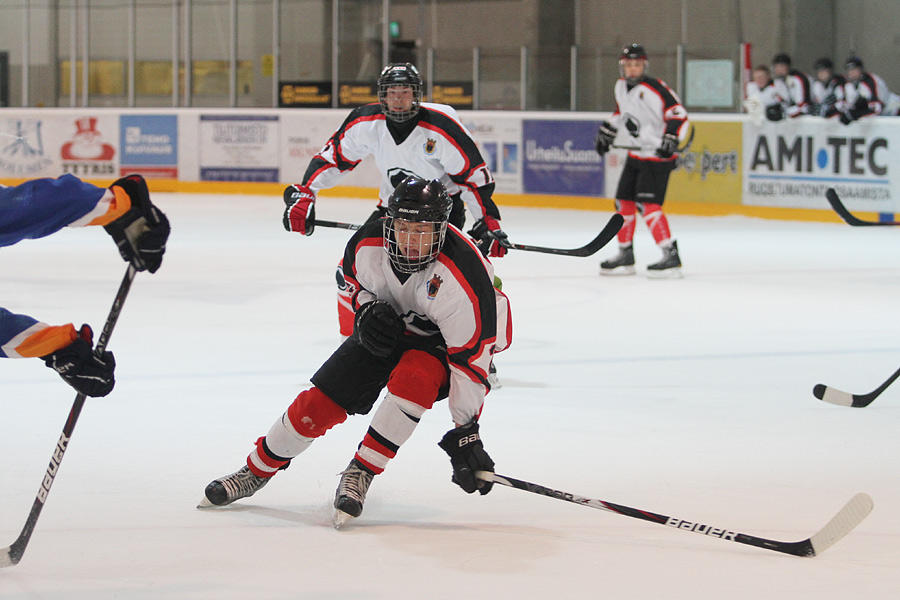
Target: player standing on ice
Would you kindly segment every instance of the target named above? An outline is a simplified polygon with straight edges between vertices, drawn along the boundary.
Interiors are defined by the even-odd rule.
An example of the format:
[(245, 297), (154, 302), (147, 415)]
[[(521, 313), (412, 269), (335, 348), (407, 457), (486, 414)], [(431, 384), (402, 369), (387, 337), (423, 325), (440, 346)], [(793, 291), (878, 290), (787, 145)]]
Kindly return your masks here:
[[(409, 63), (393, 63), (384, 67), (377, 82), (379, 102), (355, 108), (321, 150), (311, 161), (301, 183), (289, 186), (284, 193), (285, 208), (283, 222), (286, 230), (311, 235), (314, 229), (316, 195), (318, 191), (336, 186), (344, 176), (371, 154), (381, 174), (378, 206), (367, 221), (383, 217), (386, 211), (385, 203), (397, 185), (408, 175), (440, 180), (454, 202), (449, 222), (461, 230), (464, 226), (466, 205), (476, 221), (469, 233), (478, 243), (485, 256), (503, 257), (507, 250), (507, 235), (500, 227), (500, 213), (492, 198), (495, 185), (493, 177), (469, 132), (463, 125), (455, 109), (447, 105), (422, 102), (423, 82), (415, 66)], [(341, 335), (347, 337), (352, 333), (353, 313), (347, 301), (354, 291), (346, 286), (340, 265), (337, 273), (338, 289), (338, 309)]]
[(350, 300), (355, 313), (355, 330), (311, 378), (314, 387), (301, 392), (265, 436), (258, 439), (243, 468), (208, 485), (201, 506), (226, 505), (255, 493), (317, 438), (353, 414), (368, 414), (385, 386), (388, 392), (373, 416), (369, 429), (342, 477), (335, 496), (334, 525), (339, 528), (350, 517), (359, 517), (372, 477), (381, 473), (412, 433), (424, 413), (437, 401), (447, 397), (454, 426), (438, 444), (450, 455), (454, 481), (468, 493), (488, 493), (492, 484), (475, 478), (475, 471), (493, 471), (493, 463), (480, 441), (478, 420), (488, 388), (487, 378), (492, 355), (507, 348), (511, 339), (511, 320), (507, 298), (493, 286), (493, 268), (466, 236), (448, 222), (453, 202), (440, 182), (411, 176), (400, 182), (388, 199), (385, 218), (368, 222), (350, 238), (343, 259), (345, 277), (354, 290)]
[[(71, 175), (64, 175), (56, 179), (36, 179), (11, 187), (0, 186), (0, 247), (12, 245), (22, 240), (45, 237), (65, 227), (103, 226), (115, 241), (123, 258), (140, 271), (156, 272), (161, 264), (170, 228), (167, 218), (150, 200), (146, 184), (140, 175), (131, 175), (116, 181), (107, 189), (86, 183)], [(114, 386), (115, 361), (112, 353), (105, 351), (98, 357), (93, 351), (93, 331), (86, 323), (78, 330), (71, 324), (52, 326), (25, 315), (12, 313), (0, 306), (0, 358), (40, 357), (78, 392), (87, 396), (96, 397), (108, 395)]]
[(688, 116), (676, 94), (661, 80), (647, 76), (648, 58), (642, 45), (632, 44), (623, 48), (619, 61), (621, 77), (615, 84), (616, 109), (610, 120), (600, 124), (596, 140), (596, 150), (602, 156), (609, 151), (620, 129), (624, 127), (633, 142), (642, 149), (629, 150), (616, 192), (616, 209), (624, 217), (624, 224), (618, 233), (619, 251), (617, 257), (601, 262), (601, 275), (630, 275), (635, 273), (633, 246), (637, 212), (641, 213), (655, 241), (664, 254), (661, 260), (647, 266), (649, 277), (681, 277), (681, 263), (676, 241), (672, 238), (667, 219), (662, 210), (670, 174), (675, 167), (675, 156), (679, 143), (688, 131)]

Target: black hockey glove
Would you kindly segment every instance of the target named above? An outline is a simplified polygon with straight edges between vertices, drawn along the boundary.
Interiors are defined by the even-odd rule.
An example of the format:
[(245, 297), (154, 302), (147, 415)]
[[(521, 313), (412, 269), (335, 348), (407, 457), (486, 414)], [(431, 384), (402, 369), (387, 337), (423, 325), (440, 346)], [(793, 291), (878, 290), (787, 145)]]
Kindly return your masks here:
[(602, 121), (599, 127), (595, 141), (596, 149), (601, 156), (609, 151), (616, 136), (619, 131), (607, 121)]
[(510, 245), (507, 234), (501, 229), (499, 221), (489, 215), (477, 221), (471, 230), (467, 232), (469, 236), (478, 241), (478, 247), (485, 256), (496, 257), (504, 257)]
[(677, 150), (678, 146), (678, 141), (677, 136), (671, 133), (666, 133), (663, 137), (660, 145), (656, 152), (658, 157), (665, 159), (672, 157)]
[(115, 365), (115, 360), (112, 352), (104, 351), (98, 357), (92, 350), (93, 343), (92, 339), (93, 333), (89, 325), (84, 324), (79, 331), (76, 340), (70, 344), (48, 355), (41, 357), (47, 366), (58, 372), (63, 379), (80, 393), (92, 397), (100, 397), (105, 396), (111, 392), (115, 383), (114, 375)]
[(131, 200), (131, 207), (124, 215), (103, 227), (110, 234), (116, 243), (122, 258), (133, 265), (139, 271), (149, 270), (153, 274), (160, 268), (170, 230), (169, 222), (165, 215), (150, 201), (149, 194), (145, 180), (139, 175), (130, 175), (113, 182), (111, 189), (117, 187), (124, 191)]
[(360, 345), (374, 355), (385, 358), (395, 351), (405, 332), (405, 323), (388, 302), (381, 300), (375, 300), (362, 305), (355, 315), (353, 336)]
[(779, 121), (784, 119), (784, 107), (780, 104), (773, 104), (768, 106), (767, 106), (765, 111), (767, 119), (771, 121)]
[(315, 226), (315, 195), (309, 187), (300, 184), (296, 184), (287, 187), (284, 191), (283, 196), (286, 207), (283, 214), (283, 225), (286, 231), (298, 232), (308, 236), (313, 233)]
[(447, 432), (438, 444), (449, 455), (453, 469), (452, 482), (457, 484), (467, 493), (473, 493), (477, 490), (483, 495), (487, 494), (493, 486), (493, 482), (487, 482), (477, 478), (475, 472), (484, 471), (494, 472), (494, 463), (484, 449), (479, 433), (479, 424), (475, 421), (464, 426), (457, 427)]
[(856, 100), (855, 104), (846, 111), (841, 113), (840, 120), (845, 125), (857, 120), (861, 117), (871, 113), (867, 102), (864, 98), (860, 97)]

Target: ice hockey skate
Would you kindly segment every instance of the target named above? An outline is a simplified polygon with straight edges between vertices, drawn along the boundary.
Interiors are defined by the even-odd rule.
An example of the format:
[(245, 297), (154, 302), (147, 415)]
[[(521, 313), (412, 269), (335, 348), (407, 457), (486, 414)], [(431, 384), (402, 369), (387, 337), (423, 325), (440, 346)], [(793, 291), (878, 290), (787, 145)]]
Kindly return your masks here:
[(230, 504), (239, 499), (251, 496), (267, 484), (270, 478), (262, 478), (253, 474), (248, 467), (244, 466), (236, 472), (232, 474), (213, 481), (206, 487), (204, 497), (196, 508), (207, 508), (215, 506), (224, 506)]
[(673, 241), (670, 245), (662, 248), (663, 252), (663, 258), (659, 261), (647, 266), (647, 276), (650, 278), (682, 278), (681, 266), (682, 266), (679, 255), (677, 246), (677, 242)]
[(600, 271), (600, 275), (613, 275), (618, 276), (635, 274), (635, 262), (633, 250), (633, 246), (629, 244), (626, 246), (620, 246), (619, 250), (619, 254), (612, 258), (601, 262)]
[(335, 494), (333, 521), (334, 529), (340, 529), (349, 519), (358, 517), (362, 512), (367, 491), (374, 475), (363, 469), (354, 458), (341, 474), (341, 480)]

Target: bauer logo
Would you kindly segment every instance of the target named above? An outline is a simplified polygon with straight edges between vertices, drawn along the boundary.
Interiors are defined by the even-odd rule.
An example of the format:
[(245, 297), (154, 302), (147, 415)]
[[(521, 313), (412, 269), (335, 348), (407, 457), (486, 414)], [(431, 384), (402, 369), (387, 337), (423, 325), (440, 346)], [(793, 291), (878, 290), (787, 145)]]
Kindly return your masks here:
[(695, 532), (710, 536), (724, 539), (734, 541), (738, 533), (730, 531), (716, 528), (703, 524), (686, 521), (672, 517), (669, 517), (665, 525), (676, 528)]
[(42, 503), (44, 502), (54, 481), (55, 476), (58, 471), (59, 465), (66, 451), (69, 438), (63, 433), (62, 433), (54, 450), (51, 460), (44, 477), (41, 488), (38, 493), (37, 498)]

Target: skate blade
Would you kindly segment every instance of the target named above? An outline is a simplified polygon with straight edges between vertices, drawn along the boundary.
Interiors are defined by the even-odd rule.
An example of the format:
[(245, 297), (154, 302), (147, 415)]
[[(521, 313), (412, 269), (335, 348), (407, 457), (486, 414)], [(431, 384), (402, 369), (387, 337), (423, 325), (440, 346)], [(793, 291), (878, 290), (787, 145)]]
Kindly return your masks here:
[(217, 506), (212, 503), (204, 496), (201, 501), (197, 504), (196, 508), (200, 509), (204, 509), (213, 507)]
[(673, 279), (684, 278), (680, 267), (673, 268), (660, 270), (647, 270), (647, 277), (651, 279)]
[(612, 269), (605, 269), (601, 268), (599, 273), (603, 276), (625, 276), (634, 275), (636, 271), (634, 266), (623, 266)]
[(355, 518), (350, 515), (339, 509), (335, 509), (332, 516), (332, 522), (333, 526), (336, 530), (340, 530), (348, 521)]

